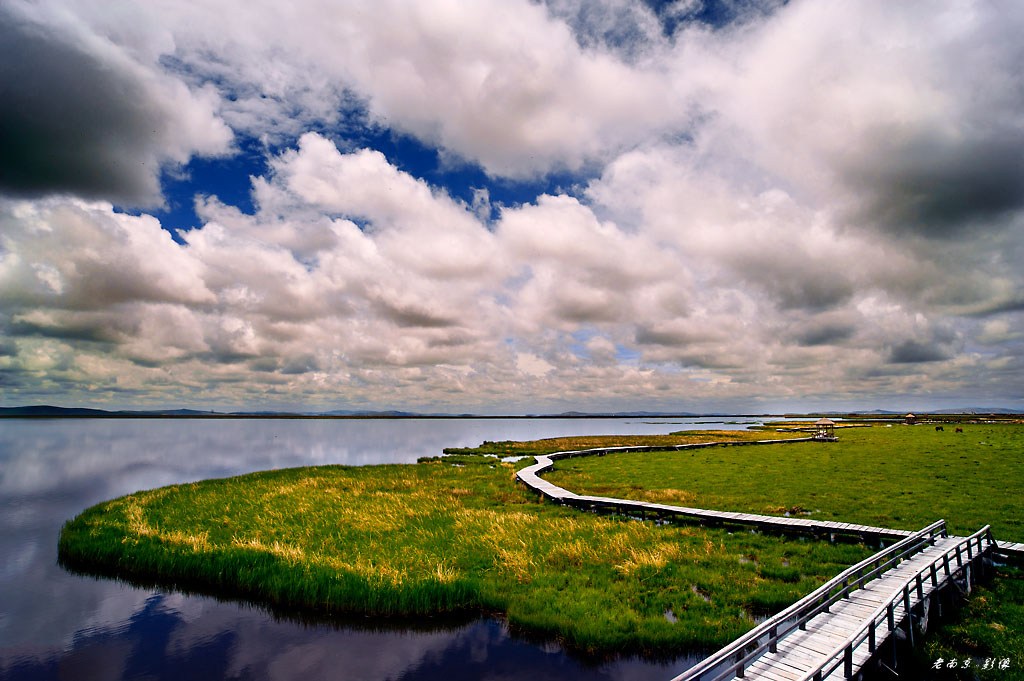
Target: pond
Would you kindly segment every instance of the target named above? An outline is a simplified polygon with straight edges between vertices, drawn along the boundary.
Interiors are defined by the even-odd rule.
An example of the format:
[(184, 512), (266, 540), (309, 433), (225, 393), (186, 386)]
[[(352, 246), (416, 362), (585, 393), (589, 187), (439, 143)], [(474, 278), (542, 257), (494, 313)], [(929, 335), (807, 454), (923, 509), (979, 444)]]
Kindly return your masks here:
[(582, 434), (656, 434), (688, 429), (743, 428), (760, 421), (736, 416), (723, 419), (644, 418), (618, 419), (345, 419), (341, 420), (3, 419), (0, 427), (0, 679), (18, 681), (45, 679), (262, 679), (315, 681), (319, 679), (413, 680), (503, 679), (668, 680), (697, 661), (688, 657), (659, 663), (630, 658), (601, 663), (578, 659), (556, 645), (516, 638), (500, 620), (397, 622), (386, 626), (370, 621), (304, 621), (282, 618), (251, 605), (72, 575), (56, 565), (56, 544), (62, 523), (94, 503), (142, 489), (276, 468), (325, 464), (414, 463), (419, 456), (439, 454), (444, 447), (473, 446), (485, 440), (519, 440)]

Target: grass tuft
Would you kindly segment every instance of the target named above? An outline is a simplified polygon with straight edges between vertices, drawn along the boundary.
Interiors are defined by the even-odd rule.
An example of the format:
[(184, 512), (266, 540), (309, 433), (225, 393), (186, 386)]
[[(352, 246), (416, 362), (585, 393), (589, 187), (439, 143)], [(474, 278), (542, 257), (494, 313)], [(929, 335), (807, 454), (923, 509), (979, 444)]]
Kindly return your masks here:
[[(561, 438), (524, 443), (490, 443), (411, 466), (323, 467), (272, 471), (140, 492), (94, 506), (64, 525), (59, 546), (61, 562), (73, 569), (242, 598), (291, 610), (394, 616), (473, 611), (504, 612), (514, 629), (556, 637), (572, 648), (602, 654), (621, 652), (668, 655), (720, 646), (752, 627), (758, 617), (780, 610), (873, 550), (867, 547), (644, 522), (579, 512), (546, 503), (513, 482), (515, 471), (541, 452), (625, 444), (764, 438), (764, 433), (731, 432), (617, 438)], [(560, 461), (550, 480), (575, 491), (737, 511), (801, 513), (810, 517), (916, 529), (943, 515), (954, 531), (966, 532), (991, 522), (998, 538), (1024, 541), (1024, 529), (1017, 510), (1023, 487), (1024, 427), (973, 425), (963, 437), (921, 427), (844, 429), (840, 442), (613, 455)], [(983, 640), (994, 652), (1014, 641), (1016, 620), (993, 614)], [(527, 457), (514, 463), (499, 461), (504, 456)]]

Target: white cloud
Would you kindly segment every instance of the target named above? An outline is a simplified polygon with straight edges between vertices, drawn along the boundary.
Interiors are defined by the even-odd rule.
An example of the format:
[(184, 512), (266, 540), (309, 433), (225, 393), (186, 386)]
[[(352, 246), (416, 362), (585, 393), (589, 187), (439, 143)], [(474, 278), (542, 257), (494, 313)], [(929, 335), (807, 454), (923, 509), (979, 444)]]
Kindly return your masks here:
[(110, 205), (72, 200), (51, 199), (37, 202), (20, 201), (0, 203), (0, 223), (3, 227), (3, 258), (0, 262), (0, 298), (18, 305), (34, 305), (57, 308), (100, 309), (130, 301), (143, 301), (199, 304), (212, 302), (213, 295), (201, 278), (201, 267), (171, 239), (155, 219), (147, 216), (137, 217), (114, 213)]
[[(1020, 399), (1002, 376), (1019, 376), (1024, 134), (1019, 70), (1021, 11), (979, 3), (792, 2), (759, 10), (719, 30), (685, 24), (669, 37), (647, 7), (618, 0), (598, 2), (362, 3), (155, 3), (112, 14), (102, 2), (54, 2), (16, 5), (53, 53), (74, 53), (146, 101), (99, 117), (98, 131), (120, 117), (159, 122), (157, 137), (133, 136), (125, 157), (153, 164), (119, 189), (153, 198), (157, 167), (224, 150), (229, 135), (221, 120), (244, 132), (287, 144), (254, 185), (255, 215), (204, 196), (197, 209), (206, 225), (176, 245), (153, 218), (117, 214), (109, 204), (61, 197), (0, 203), (0, 321), (5, 337), (0, 360), (14, 395), (84, 386), (176, 399), (208, 393), (224, 403), (361, 404), (519, 410), (580, 400), (611, 406), (738, 405), (768, 394), (779, 399), (912, 394), (927, 385)], [(520, 205), (498, 206), (483, 187), (468, 205), (351, 140), (350, 127), (370, 122), (479, 164), (492, 176), (531, 177), (554, 170), (586, 168), (599, 176), (576, 196), (544, 194)], [(694, 3), (677, 3), (678, 15), (691, 15)]]
[(339, 125), (354, 96), (366, 104), (373, 123), (417, 136), (455, 155), (479, 163), (494, 175), (527, 177), (557, 169), (573, 169), (634, 145), (653, 134), (678, 132), (687, 122), (679, 96), (660, 64), (647, 60), (629, 65), (608, 50), (582, 48), (567, 25), (538, 4), (526, 1), (485, 0), (471, 4), (444, 1), (426, 4), (405, 0), (365, 3), (309, 2), (289, 7), (275, 2), (155, 3), (123, 13), (110, 13), (105, 6), (84, 0), (54, 1), (76, 24), (105, 40), (121, 44), (139, 61), (167, 57), (171, 77), (188, 79), (196, 86), (210, 82), (222, 93), (218, 112), (237, 130), (259, 137), (296, 138), (311, 124)]

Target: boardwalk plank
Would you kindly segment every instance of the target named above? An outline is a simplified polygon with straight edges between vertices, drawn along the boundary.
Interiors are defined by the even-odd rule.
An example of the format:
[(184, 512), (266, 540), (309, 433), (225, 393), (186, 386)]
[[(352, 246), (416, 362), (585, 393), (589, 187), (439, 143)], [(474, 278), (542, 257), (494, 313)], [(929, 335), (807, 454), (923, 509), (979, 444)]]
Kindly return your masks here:
[[(858, 588), (853, 575), (847, 596), (831, 605), (830, 612), (822, 612), (807, 622), (806, 630), (793, 630), (777, 643), (777, 653), (765, 653), (747, 667), (745, 678), (769, 681), (796, 681), (810, 670), (841, 661), (843, 648), (851, 638), (861, 636), (868, 620), (894, 598), (894, 617), (898, 625), (907, 617), (902, 592), (905, 584), (912, 584), (909, 599), (912, 608), (923, 598), (917, 593), (916, 576), (933, 565), (941, 566), (946, 556), (954, 570), (960, 570), (954, 548), (967, 539), (960, 537), (935, 537), (934, 532), (942, 530), (943, 524), (936, 523), (920, 532), (882, 528), (850, 523), (710, 510), (604, 497), (577, 495), (540, 478), (540, 473), (551, 468), (556, 459), (615, 452), (654, 451), (652, 447), (615, 447), (565, 452), (536, 456), (536, 463), (518, 472), (517, 477), (529, 488), (549, 498), (584, 509), (613, 510), (622, 513), (650, 513), (712, 523), (739, 524), (761, 529), (800, 533), (808, 532), (853, 535), (899, 541), (919, 534), (925, 539), (931, 536), (933, 545), (923, 548)], [(853, 649), (854, 672), (858, 672), (871, 656), (865, 641)], [(930, 576), (926, 574), (920, 590), (924, 598), (948, 581), (944, 569), (940, 567), (937, 587), (932, 585)], [(995, 549), (999, 554), (1024, 557), (1024, 543), (1003, 542)], [(892, 633), (883, 619), (876, 633), (876, 643), (880, 648)], [(713, 445), (701, 444), (675, 446), (676, 451)], [(841, 663), (829, 679), (843, 676)], [(991, 543), (991, 534), (976, 533), (975, 537), (985, 537)], [(968, 559), (965, 551), (960, 560), (965, 565)], [(742, 444), (766, 444), (762, 441)]]

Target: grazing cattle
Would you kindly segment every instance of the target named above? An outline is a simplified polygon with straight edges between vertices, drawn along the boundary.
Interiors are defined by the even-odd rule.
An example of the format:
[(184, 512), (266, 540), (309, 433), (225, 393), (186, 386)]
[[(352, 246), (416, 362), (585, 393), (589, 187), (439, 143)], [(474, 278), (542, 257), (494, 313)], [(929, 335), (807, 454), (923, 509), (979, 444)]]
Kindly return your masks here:
[(955, 433), (964, 433), (963, 428), (959, 427), (955, 428)]
[(944, 431), (944, 427), (940, 425), (934, 427), (936, 432), (943, 431)]

